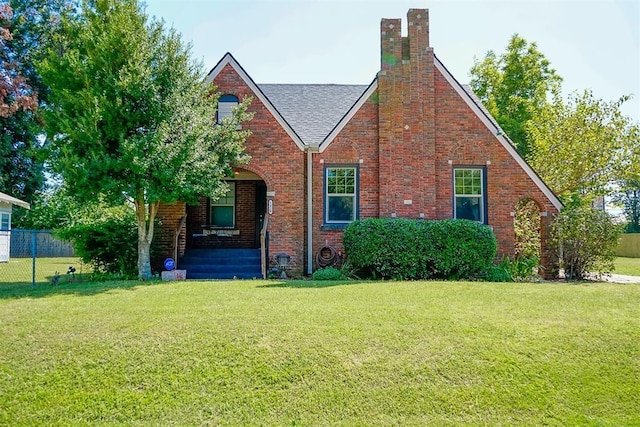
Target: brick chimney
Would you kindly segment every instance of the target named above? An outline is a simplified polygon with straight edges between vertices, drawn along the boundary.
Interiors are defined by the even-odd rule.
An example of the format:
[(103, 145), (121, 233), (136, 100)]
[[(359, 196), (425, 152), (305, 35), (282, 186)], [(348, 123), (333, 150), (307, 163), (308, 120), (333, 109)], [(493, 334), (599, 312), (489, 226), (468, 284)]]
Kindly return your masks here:
[(401, 19), (381, 19), (381, 70), (378, 75), (379, 117), (380, 203), (379, 209), (381, 217), (426, 218), (431, 219), (436, 217), (435, 145), (434, 84), (434, 62), (433, 49), (429, 47), (428, 9), (410, 9), (407, 14), (408, 36), (401, 37)]

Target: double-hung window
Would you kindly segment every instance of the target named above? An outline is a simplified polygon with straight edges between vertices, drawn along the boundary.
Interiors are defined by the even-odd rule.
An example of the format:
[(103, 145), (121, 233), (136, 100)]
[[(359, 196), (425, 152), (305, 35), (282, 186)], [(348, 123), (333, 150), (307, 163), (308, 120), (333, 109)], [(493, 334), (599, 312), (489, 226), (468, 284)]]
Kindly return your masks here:
[(454, 190), (454, 218), (474, 220), (479, 222), (486, 223), (486, 201), (485, 178), (485, 168), (470, 168), (457, 168), (453, 170)]
[(1, 214), (0, 212), (0, 231), (6, 231), (10, 230), (10, 215), (11, 214), (2, 212)]
[(218, 228), (235, 228), (235, 205), (236, 199), (235, 182), (226, 182), (229, 188), (226, 194), (222, 197), (216, 200), (211, 200), (210, 222), (211, 226)]
[(345, 224), (354, 221), (358, 216), (358, 202), (357, 198), (358, 186), (358, 166), (326, 166), (324, 179), (325, 189), (325, 205), (324, 220), (325, 224)]
[(235, 95), (228, 95), (223, 95), (218, 99), (217, 122), (219, 124), (221, 124), (225, 118), (233, 118), (233, 109), (238, 105), (239, 101)]

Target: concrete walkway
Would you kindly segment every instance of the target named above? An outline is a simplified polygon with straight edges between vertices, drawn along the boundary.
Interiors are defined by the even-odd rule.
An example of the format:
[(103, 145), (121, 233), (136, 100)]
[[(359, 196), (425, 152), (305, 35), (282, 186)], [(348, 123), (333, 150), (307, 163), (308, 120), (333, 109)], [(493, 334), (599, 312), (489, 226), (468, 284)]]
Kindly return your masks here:
[(607, 275), (602, 277), (592, 276), (591, 280), (603, 282), (615, 283), (626, 284), (640, 284), (640, 276), (631, 276), (616, 274)]

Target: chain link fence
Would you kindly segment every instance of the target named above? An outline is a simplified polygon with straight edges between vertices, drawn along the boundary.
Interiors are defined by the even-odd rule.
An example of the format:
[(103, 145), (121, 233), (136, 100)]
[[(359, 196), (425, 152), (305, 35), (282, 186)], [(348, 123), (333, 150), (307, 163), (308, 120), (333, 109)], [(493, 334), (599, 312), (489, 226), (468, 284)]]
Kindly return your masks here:
[(0, 283), (22, 284), (51, 283), (57, 281), (56, 277), (79, 274), (83, 273), (87, 268), (75, 254), (71, 244), (54, 237), (50, 230), (33, 230), (13, 229), (11, 230), (0, 230)]

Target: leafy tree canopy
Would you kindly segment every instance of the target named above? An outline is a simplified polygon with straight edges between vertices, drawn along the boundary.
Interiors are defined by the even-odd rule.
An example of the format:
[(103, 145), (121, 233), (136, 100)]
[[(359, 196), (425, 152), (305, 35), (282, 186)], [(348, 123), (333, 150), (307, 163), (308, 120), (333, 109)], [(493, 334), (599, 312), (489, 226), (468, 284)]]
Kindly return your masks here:
[[(0, 2), (0, 88), (0, 191), (10, 194), (30, 202), (35, 202), (45, 183), (43, 161), (40, 151), (42, 143), (43, 126), (38, 113), (37, 107), (46, 103), (48, 92), (35, 69), (34, 61), (38, 58), (51, 35), (56, 29), (61, 15), (72, 13), (72, 2), (65, 0), (13, 0), (9, 2)], [(25, 211), (19, 211), (14, 218), (14, 224), (19, 227)]]
[(571, 195), (580, 195), (588, 203), (596, 196), (610, 192), (610, 184), (618, 179), (628, 159), (627, 153), (636, 142), (635, 136), (637, 128), (629, 118), (621, 113), (620, 106), (630, 98), (625, 96), (616, 101), (608, 102), (595, 98), (589, 90), (581, 93), (572, 93), (565, 102), (559, 95), (555, 96), (553, 102), (538, 111), (535, 117), (526, 123), (525, 128), (532, 143), (532, 150), (529, 159), (532, 165), (550, 187), (560, 196), (566, 198)]
[(46, 57), (39, 65), (38, 70), (51, 90), (50, 103), (45, 112), (51, 166), (55, 172), (61, 175), (78, 200), (90, 200), (100, 194), (114, 204), (120, 204), (125, 197), (135, 205), (138, 228), (138, 258), (139, 278), (144, 279), (150, 276), (149, 251), (154, 229), (153, 225), (159, 202), (195, 201), (199, 195), (218, 196), (226, 191), (222, 179), (231, 173), (231, 166), (248, 160), (242, 148), (249, 131), (238, 129), (238, 123), (248, 119), (246, 100), (236, 108), (234, 120), (229, 120), (218, 126), (214, 125), (217, 98), (211, 94), (212, 88), (204, 83), (203, 66), (191, 59), (189, 46), (184, 44), (176, 32), (165, 28), (163, 22), (149, 20), (137, 0), (84, 0), (79, 19), (64, 19), (61, 24), (62, 30), (56, 35)]
[(623, 211), (627, 221), (625, 231), (629, 233), (640, 233), (640, 176), (639, 178), (622, 180), (619, 183), (619, 191), (614, 195), (613, 200), (623, 207)]
[(471, 76), (470, 86), (506, 133), (516, 145), (518, 150), (524, 157), (528, 156), (531, 146), (524, 124), (533, 117), (536, 112), (547, 104), (550, 95), (558, 91), (562, 80), (545, 57), (538, 49), (536, 43), (530, 43), (515, 33), (509, 41), (505, 53), (498, 55), (492, 51), (487, 52), (482, 62), (476, 60), (470, 72)]
[(30, 85), (27, 83), (26, 79), (20, 72), (19, 65), (16, 61), (16, 55), (9, 43), (13, 38), (10, 28), (13, 15), (13, 9), (10, 4), (3, 1), (0, 5), (0, 117), (7, 117), (19, 110), (32, 110), (36, 108), (37, 104), (37, 97)]

